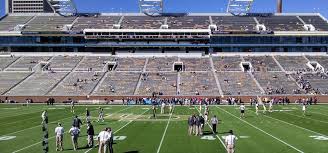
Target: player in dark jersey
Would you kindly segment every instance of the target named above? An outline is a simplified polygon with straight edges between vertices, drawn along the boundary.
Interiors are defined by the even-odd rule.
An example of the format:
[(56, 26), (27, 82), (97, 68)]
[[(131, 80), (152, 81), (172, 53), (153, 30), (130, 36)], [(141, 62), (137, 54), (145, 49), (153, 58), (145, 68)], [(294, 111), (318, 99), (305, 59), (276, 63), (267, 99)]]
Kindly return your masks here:
[(152, 106), (153, 118), (156, 118), (156, 107), (154, 103)]
[(89, 110), (88, 109), (87, 107), (86, 109), (86, 123), (89, 122), (91, 122), (91, 115)]
[(74, 119), (73, 120), (72, 126), (75, 127), (79, 128), (80, 130), (80, 125), (82, 125), (82, 121), (79, 119), (77, 115), (76, 115)]

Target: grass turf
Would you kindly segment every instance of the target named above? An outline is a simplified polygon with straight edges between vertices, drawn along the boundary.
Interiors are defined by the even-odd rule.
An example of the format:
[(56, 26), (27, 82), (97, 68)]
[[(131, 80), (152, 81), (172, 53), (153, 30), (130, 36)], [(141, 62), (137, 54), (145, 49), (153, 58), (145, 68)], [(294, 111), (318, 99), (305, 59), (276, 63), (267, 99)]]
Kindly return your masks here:
[[(176, 106), (172, 114), (158, 115), (157, 119), (152, 119), (152, 111), (149, 110), (150, 106), (107, 106), (103, 106), (106, 115), (104, 124), (96, 122), (98, 113), (98, 106), (75, 106), (75, 112), (84, 121), (85, 108), (88, 107), (91, 112), (93, 123), (96, 133), (107, 127), (112, 127), (117, 137), (124, 140), (115, 140), (114, 152), (119, 153), (210, 153), (226, 152), (222, 143), (223, 138), (230, 129), (234, 130), (235, 134), (238, 138), (236, 145), (236, 152), (247, 153), (295, 153), (299, 152), (314, 153), (326, 153), (328, 149), (328, 106), (321, 105), (313, 106), (309, 106), (306, 116), (303, 116), (299, 105), (279, 106), (281, 105), (274, 106), (274, 112), (256, 115), (253, 107), (247, 107), (245, 119), (239, 119), (239, 109), (235, 106), (210, 106), (210, 116), (217, 115), (221, 122), (218, 127), (219, 134), (215, 135), (211, 135), (209, 125), (205, 125), (205, 136), (189, 136), (187, 132), (187, 117), (192, 114), (198, 114), (200, 107)], [(42, 141), (41, 120), (41, 112), (46, 109), (48, 110), (49, 122), (49, 152), (55, 152), (55, 146), (54, 129), (59, 121), (62, 123), (66, 132), (69, 130), (74, 114), (70, 112), (70, 106), (54, 106), (32, 105), (28, 107), (19, 105), (11, 105), (1, 104), (0, 109), (0, 153), (6, 153), (17, 152), (21, 153), (42, 152), (41, 139)], [(64, 140), (64, 152), (96, 153), (98, 148), (91, 149), (84, 146), (87, 144), (86, 135), (86, 128), (84, 124), (81, 128), (82, 131), (79, 140), (79, 147), (78, 151), (73, 151), (70, 136), (69, 134), (65, 133)], [(12, 139), (6, 140), (1, 140), (9, 136), (16, 136)]]

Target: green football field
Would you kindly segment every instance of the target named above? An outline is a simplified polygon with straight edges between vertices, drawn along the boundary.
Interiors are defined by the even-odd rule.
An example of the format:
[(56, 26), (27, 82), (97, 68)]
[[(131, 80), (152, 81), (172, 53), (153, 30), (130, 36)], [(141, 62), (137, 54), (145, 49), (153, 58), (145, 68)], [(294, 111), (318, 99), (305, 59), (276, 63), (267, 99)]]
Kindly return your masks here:
[[(180, 106), (176, 106), (172, 114), (157, 115), (157, 119), (152, 118), (151, 106), (101, 106), (105, 110), (105, 122), (101, 123), (96, 122), (98, 113), (98, 106), (76, 106), (75, 112), (84, 121), (85, 108), (87, 107), (91, 110), (91, 114), (96, 133), (100, 132), (104, 127), (111, 127), (114, 131), (115, 138), (114, 153), (222, 153), (226, 152), (223, 139), (227, 134), (230, 129), (234, 131), (238, 139), (236, 142), (236, 153), (295, 153), (299, 152), (314, 153), (328, 153), (328, 106), (321, 105), (309, 106), (306, 116), (303, 116), (299, 105), (280, 106), (274, 106), (274, 112), (256, 115), (252, 107), (247, 107), (245, 119), (240, 119), (239, 106), (210, 106), (210, 116), (217, 115), (221, 121), (218, 127), (218, 135), (213, 135), (208, 124), (205, 128), (204, 136), (189, 136), (187, 130), (187, 119), (189, 115), (199, 113), (199, 107)], [(72, 119), (74, 114), (70, 112), (70, 106), (56, 106), (30, 105), (29, 107), (18, 105), (9, 105), (1, 104), (0, 109), (0, 153), (39, 153), (43, 152), (41, 143), (43, 134), (41, 130), (41, 112), (46, 109), (48, 110), (49, 122), (49, 152), (55, 152), (55, 144), (54, 129), (59, 121), (62, 123), (65, 129), (64, 144), (64, 152), (96, 153), (98, 148), (85, 148), (87, 142), (86, 137), (86, 125), (81, 126), (81, 134), (79, 140), (79, 149), (73, 152), (70, 136), (67, 132), (71, 125)]]

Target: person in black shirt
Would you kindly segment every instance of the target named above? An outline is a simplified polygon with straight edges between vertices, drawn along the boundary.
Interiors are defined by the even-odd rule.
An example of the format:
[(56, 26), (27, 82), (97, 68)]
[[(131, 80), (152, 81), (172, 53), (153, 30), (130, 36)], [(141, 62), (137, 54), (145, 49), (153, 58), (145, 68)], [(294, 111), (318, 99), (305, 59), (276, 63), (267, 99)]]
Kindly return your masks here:
[(87, 147), (91, 148), (92, 147), (94, 146), (94, 138), (93, 140), (94, 133), (94, 129), (92, 124), (90, 123), (92, 122), (88, 122), (87, 125), (87, 131), (88, 139), (88, 143)]
[(73, 120), (72, 126), (75, 127), (79, 128), (80, 130), (80, 125), (82, 125), (82, 121), (79, 119), (77, 115), (76, 115), (74, 119)]
[(91, 121), (91, 117), (90, 112), (87, 107), (86, 109), (86, 122), (90, 122)]

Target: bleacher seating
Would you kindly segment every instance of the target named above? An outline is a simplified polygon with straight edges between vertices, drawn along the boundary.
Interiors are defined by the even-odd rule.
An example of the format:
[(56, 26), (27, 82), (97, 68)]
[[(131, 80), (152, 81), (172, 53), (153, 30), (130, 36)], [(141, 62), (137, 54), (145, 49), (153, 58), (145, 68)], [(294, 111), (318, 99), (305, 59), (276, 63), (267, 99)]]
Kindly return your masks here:
[(241, 71), (240, 63), (243, 61), (241, 60), (240, 56), (229, 56), (223, 57), (223, 56), (221, 57), (213, 57), (213, 61), (214, 67), (217, 71)]
[(193, 72), (183, 72), (182, 74), (181, 72), (180, 91), (180, 95), (219, 95), (219, 91), (212, 72), (203, 72), (199, 73)]
[(260, 95), (261, 93), (260, 89), (257, 86), (255, 82), (248, 73), (242, 72), (218, 72), (217, 74), (222, 90), (224, 95)]
[(328, 25), (327, 21), (323, 20), (320, 16), (300, 16), (301, 19), (307, 24), (311, 24), (317, 29), (315, 30), (322, 31), (328, 31)]
[(29, 75), (32, 73), (28, 72), (16, 73), (14, 72), (0, 72), (0, 95), (1, 95), (12, 87), (19, 83), (20, 82)]
[(306, 65), (307, 62), (305, 58), (301, 56), (275, 56), (275, 57), (277, 60), (286, 71), (308, 71), (308, 67)]
[(294, 80), (290, 79), (287, 74), (286, 74), (282, 72), (256, 72), (254, 75), (257, 80), (263, 89), (265, 90), (266, 94), (274, 94), (272, 95), (279, 94), (297, 94), (296, 90), (299, 90), (299, 88)]
[(157, 72), (159, 73), (146, 73), (142, 75), (141, 84), (138, 90), (137, 95), (151, 96), (153, 92), (160, 93), (161, 93), (164, 95), (176, 95), (177, 79), (177, 73), (163, 73)]
[(141, 16), (124, 16), (122, 23), (121, 22), (122, 29), (159, 29), (164, 23), (164, 17), (159, 17)]
[(22, 57), (17, 61), (9, 67), (8, 66), (7, 71), (32, 71), (33, 68), (38, 64), (43, 61), (47, 61), (51, 58), (50, 57), (30, 56), (25, 56), (27, 57)]
[(319, 64), (325, 68), (325, 71), (328, 71), (328, 56), (305, 56), (311, 61), (315, 61), (319, 63)]
[(305, 29), (303, 27), (303, 23), (295, 16), (273, 16), (269, 17), (257, 17), (257, 21), (258, 20), (260, 24), (264, 24), (266, 26), (267, 30), (278, 31), (305, 31)]
[(17, 57), (0, 57), (0, 71), (4, 70), (4, 69), (14, 62), (16, 59), (17, 61)]
[(103, 75), (103, 73), (99, 72), (73, 72), (67, 76), (61, 83), (59, 83), (57, 87), (48, 94), (48, 95), (55, 96), (76, 96), (83, 95), (85, 96), (90, 94), (100, 80)]
[(219, 31), (255, 31), (256, 23), (253, 17), (246, 17), (228, 16), (211, 16), (212, 18), (213, 24), (217, 25)]
[(105, 66), (107, 62), (113, 61), (113, 58), (108, 56), (91, 56), (89, 57), (84, 57), (84, 58), (81, 62), (77, 67), (75, 70), (78, 71), (103, 71)]
[(69, 71), (73, 69), (82, 59), (84, 57), (80, 56), (57, 56), (52, 59), (51, 59), (48, 69), (54, 71)]
[(72, 17), (54, 16), (37, 16), (30, 22), (27, 25), (24, 29), (23, 31), (61, 31), (65, 30), (63, 29), (64, 25), (68, 24), (72, 24), (76, 17)]
[(295, 74), (292, 74), (292, 77), (295, 79), (299, 78), (299, 76), (301, 76), (303, 80), (308, 81), (311, 88), (312, 89), (316, 91), (318, 91), (322, 94), (328, 94), (328, 76), (321, 74), (317, 74), (308, 73), (299, 75)]
[(23, 96), (42, 96), (46, 94), (61, 80), (63, 79), (63, 78), (67, 73), (68, 72), (62, 73), (43, 72), (41, 73), (35, 73), (27, 79), (8, 92), (7, 91), (6, 95)]
[(144, 58), (119, 58), (115, 60), (115, 62), (116, 60), (118, 65), (116, 69), (118, 71), (142, 71), (143, 68), (145, 64), (145, 60), (147, 59)]
[(252, 65), (254, 69), (254, 71), (282, 71), (274, 60), (271, 56), (247, 56), (243, 57), (246, 62), (250, 62)]
[(169, 29), (208, 29), (209, 24), (210, 26), (209, 16), (185, 16), (181, 17), (168, 17), (168, 19), (167, 23), (169, 27)]
[(94, 95), (109, 95), (113, 96), (128, 95), (133, 95), (140, 77), (140, 74), (142, 73), (126, 72), (111, 72), (107, 74), (102, 82), (100, 82), (99, 87), (99, 88), (94, 91), (93, 94)]
[(13, 31), (16, 26), (18, 25), (22, 25), (26, 23), (31, 19), (32, 19), (33, 16), (9, 16), (11, 15), (4, 17), (0, 22), (0, 31)]
[(211, 70), (209, 58), (181, 58), (181, 63), (182, 61), (185, 67), (185, 71), (207, 71)]
[(173, 70), (173, 66), (174, 62), (176, 62), (179, 60), (176, 58), (162, 58), (152, 57), (154, 58), (149, 58), (146, 69), (146, 71), (171, 71)]
[(82, 31), (85, 29), (113, 29), (113, 25), (118, 23), (121, 17), (122, 16), (95, 16), (91, 17), (80, 17), (78, 18), (76, 23), (74, 23), (72, 30), (75, 31)]

